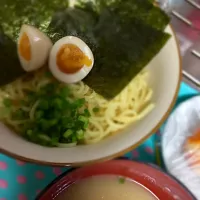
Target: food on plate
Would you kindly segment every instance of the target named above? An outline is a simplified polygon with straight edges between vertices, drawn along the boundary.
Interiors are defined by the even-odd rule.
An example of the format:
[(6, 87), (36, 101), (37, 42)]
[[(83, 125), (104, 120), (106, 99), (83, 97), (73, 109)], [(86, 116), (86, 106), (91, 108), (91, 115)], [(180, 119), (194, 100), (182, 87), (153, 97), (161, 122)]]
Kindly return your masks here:
[[(51, 146), (68, 147), (75, 146), (79, 142), (84, 139), (84, 131), (88, 128), (90, 113), (85, 104), (86, 103), (84, 98), (75, 98), (68, 87), (66, 85), (56, 82), (58, 81), (43, 78), (43, 72), (41, 76), (38, 74), (34, 76), (38, 77), (29, 81), (25, 80), (18, 80), (15, 84), (19, 86), (18, 91), (10, 87), (10, 98), (4, 98), (3, 103), (7, 109), (7, 118), (5, 113), (6, 123), (11, 126), (23, 136), (30, 141), (46, 146)], [(9, 88), (6, 89), (8, 92)]]
[[(32, 142), (46, 146), (69, 147), (80, 144), (86, 144), (95, 143), (122, 130), (132, 123), (140, 120), (148, 114), (155, 106), (152, 100), (153, 91), (148, 84), (149, 71), (143, 68), (157, 55), (171, 36), (163, 31), (169, 21), (168, 16), (159, 8), (154, 6), (149, 0), (142, 3), (138, 0), (117, 0), (111, 1), (97, 0), (93, 2), (87, 1), (77, 1), (74, 7), (69, 7), (65, 0), (54, 0), (51, 5), (46, 1), (29, 1), (23, 2), (24, 9), (21, 13), (16, 8), (21, 5), (19, 1), (8, 0), (5, 4), (11, 6), (7, 9), (0, 9), (0, 18), (1, 26), (0, 37), (4, 40), (0, 40), (0, 57), (3, 61), (2, 72), (0, 82), (0, 117), (2, 121), (23, 137)], [(35, 48), (31, 35), (44, 40), (39, 44), (43, 44), (40, 49)], [(12, 52), (9, 59), (5, 58), (8, 52)], [(23, 26), (20, 33), (21, 24), (29, 24)], [(7, 14), (12, 10), (13, 16)], [(49, 62), (44, 65), (49, 56)], [(29, 12), (34, 8), (36, 12)], [(52, 48), (51, 40), (54, 44)]]
[[(124, 200), (130, 200), (134, 199), (145, 200), (158, 200), (158, 198), (146, 188), (138, 183), (123, 177), (113, 176), (107, 175), (101, 176), (95, 176), (88, 178), (87, 178), (76, 183), (75, 183), (69, 187), (60, 195), (55, 199), (58, 200), (66, 200), (64, 199), (77, 200), (82, 199), (83, 195), (85, 200), (102, 200), (100, 199), (108, 200), (112, 199), (119, 200), (123, 199)], [(87, 189), (90, 188), (90, 190)]]
[(50, 70), (55, 77), (60, 81), (67, 83), (75, 83), (80, 81), (84, 79), (89, 73), (92, 69), (94, 63), (94, 59), (92, 51), (90, 49), (85, 42), (78, 38), (73, 36), (68, 36), (61, 39), (55, 43), (52, 49), (50, 54), (49, 65)]
[(19, 59), (24, 70), (28, 72), (36, 70), (44, 66), (47, 62), (52, 45), (52, 43), (50, 39), (43, 33), (39, 30), (32, 26), (28, 25), (23, 25), (21, 29), (18, 41), (18, 53)]
[[(52, 74), (44, 69), (42, 69), (38, 72), (33, 73), (18, 80), (13, 83), (6, 86), (0, 91), (1, 103), (1, 118), (7, 125), (11, 127), (22, 136), (29, 140), (38, 144), (49, 146), (70, 146), (76, 144), (86, 144), (95, 143), (112, 134), (114, 134), (123, 129), (132, 122), (140, 120), (150, 112), (154, 108), (154, 104), (151, 101), (153, 90), (147, 85), (148, 72), (144, 71), (137, 76), (117, 97), (110, 101), (106, 100), (95, 92), (81, 81), (75, 84), (71, 84), (67, 85), (59, 82), (52, 76)], [(41, 134), (44, 136), (42, 141), (41, 139)], [(78, 117), (83, 115), (83, 119)], [(81, 131), (81, 137), (79, 136), (80, 132)]]
[[(110, 2), (110, 1), (104, 3), (109, 5), (100, 7), (100, 12), (96, 11), (98, 4), (90, 5), (92, 4), (81, 4), (81, 6), (77, 7), (73, 10), (70, 8), (58, 12), (54, 15), (49, 29), (52, 40), (56, 40), (65, 36), (66, 35), (78, 35), (82, 40), (86, 42), (93, 52), (95, 61), (93, 69), (84, 80), (85, 83), (96, 92), (107, 99), (111, 99), (117, 96), (127, 85), (149, 62), (160, 50), (169, 38), (169, 35), (163, 32), (163, 27), (167, 24), (164, 20), (162, 29), (154, 28), (139, 17), (135, 17), (132, 9), (127, 9), (128, 5), (134, 7), (134, 2), (128, 1), (122, 3), (119, 1)], [(143, 5), (137, 1), (138, 8), (146, 5), (152, 7), (152, 14), (154, 17), (154, 7), (150, 2)], [(152, 17), (155, 21), (155, 25), (161, 22)], [(166, 16), (164, 13), (162, 15)]]
[(200, 176), (200, 130), (197, 130), (194, 135), (190, 136), (187, 140), (184, 146), (184, 153), (186, 156), (187, 161), (190, 167), (195, 170), (195, 172), (199, 174)]

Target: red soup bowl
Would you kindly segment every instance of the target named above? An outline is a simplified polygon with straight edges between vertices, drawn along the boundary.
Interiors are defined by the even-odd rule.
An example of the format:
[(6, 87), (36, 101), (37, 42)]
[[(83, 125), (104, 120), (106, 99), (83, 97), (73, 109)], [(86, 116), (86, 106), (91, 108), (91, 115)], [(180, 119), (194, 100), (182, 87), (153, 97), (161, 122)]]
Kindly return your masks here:
[(114, 175), (123, 176), (133, 180), (141, 184), (147, 188), (158, 197), (159, 200), (196, 200), (196, 198), (187, 190), (185, 186), (184, 186), (173, 177), (167, 174), (160, 169), (156, 167), (149, 164), (142, 163), (125, 160), (114, 160), (110, 161), (72, 170), (67, 172), (63, 174), (55, 180), (48, 186), (44, 189), (36, 199), (37, 200), (53, 200), (57, 197), (63, 192), (67, 190), (72, 184), (81, 180), (92, 176), (105, 175)]

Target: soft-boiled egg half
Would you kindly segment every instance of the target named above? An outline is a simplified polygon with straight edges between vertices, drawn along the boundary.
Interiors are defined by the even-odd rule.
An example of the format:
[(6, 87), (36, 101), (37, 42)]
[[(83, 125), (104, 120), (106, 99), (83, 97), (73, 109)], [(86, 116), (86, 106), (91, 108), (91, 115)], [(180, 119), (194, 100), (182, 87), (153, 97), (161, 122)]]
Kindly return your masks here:
[(22, 66), (24, 70), (28, 72), (36, 70), (45, 65), (48, 60), (49, 54), (51, 49), (53, 45), (50, 39), (43, 33), (38, 29), (32, 26), (28, 25), (23, 25), (20, 31), (20, 34), (18, 42), (18, 56)]
[(86, 77), (88, 75), (92, 68), (94, 63), (94, 57), (92, 52), (85, 42), (78, 38), (73, 36), (68, 36), (63, 38), (56, 42), (51, 51), (49, 58), (49, 67), (51, 72), (54, 76), (54, 77), (60, 81), (67, 83), (75, 83), (80, 81)]

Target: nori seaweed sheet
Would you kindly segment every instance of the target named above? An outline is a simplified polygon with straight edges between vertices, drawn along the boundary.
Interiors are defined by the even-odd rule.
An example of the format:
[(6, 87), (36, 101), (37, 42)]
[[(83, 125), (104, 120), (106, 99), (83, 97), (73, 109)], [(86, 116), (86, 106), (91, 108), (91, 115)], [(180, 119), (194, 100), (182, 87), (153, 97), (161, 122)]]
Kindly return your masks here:
[[(128, 14), (121, 16), (118, 10), (117, 11), (111, 6), (102, 6), (100, 11), (90, 4), (85, 4), (72, 9), (72, 8), (59, 12), (59, 18), (57, 13), (53, 18), (52, 22), (50, 25), (50, 31), (60, 38), (66, 35), (72, 35), (77, 36), (85, 41), (94, 53), (95, 63), (93, 68), (89, 75), (84, 80), (84, 82), (102, 96), (107, 99), (111, 99), (118, 95), (127, 85), (151, 60), (161, 49), (168, 40), (170, 36), (161, 30), (167, 25), (168, 21), (163, 22), (162, 27), (156, 28), (140, 19), (136, 17), (129, 16)], [(77, 13), (81, 12), (84, 17), (77, 19)]]
[(84, 81), (87, 84), (97, 92), (106, 98), (111, 99), (118, 95), (135, 76), (143, 69), (160, 50), (169, 38), (169, 35), (153, 28), (149, 26), (145, 25), (137, 20), (126, 21), (122, 21), (121, 18), (116, 17), (110, 10), (105, 10), (98, 23), (95, 30), (95, 36), (98, 41), (98, 47), (93, 51), (95, 56), (95, 66), (91, 72)]
[[(145, 66), (160, 50), (169, 38), (169, 34), (162, 33), (169, 21), (168, 17), (161, 9), (154, 7), (150, 0), (95, 0), (94, 3), (78, 0), (75, 8), (68, 8), (68, 0), (52, 0), (51, 3), (47, 0), (2, 0), (0, 3), (0, 25), (3, 29), (1, 33), (0, 37), (3, 42), (0, 47), (2, 55), (2, 64), (8, 68), (6, 73), (13, 71), (14, 76), (5, 76), (4, 80), (0, 81), (0, 85), (8, 83), (22, 74), (22, 70), (19, 66), (19, 62), (17, 59), (16, 47), (13, 41), (17, 40), (20, 28), (22, 24), (30, 24), (35, 26), (47, 34), (55, 42), (62, 37), (69, 35), (73, 35), (79, 37), (84, 40), (93, 51), (95, 59), (95, 66), (91, 72), (84, 81), (87, 84), (99, 94), (108, 99), (114, 98)], [(13, 50), (10, 51), (11, 55), (8, 62), (5, 57), (8, 53), (12, 46)]]
[(25, 72), (22, 68), (18, 58), (17, 51), (16, 43), (12, 41), (9, 37), (4, 34), (1, 28), (0, 29), (0, 60), (1, 64), (0, 69), (0, 86), (11, 82), (15, 80), (19, 77), (23, 75)]
[(170, 20), (169, 16), (165, 14), (163, 10), (162, 10), (158, 7), (154, 6), (151, 1), (145, 0), (116, 0), (118, 1), (114, 1), (112, 5), (112, 10), (123, 18), (124, 17), (135, 18), (150, 26), (159, 30), (164, 30), (165, 26), (169, 24)]
[(44, 32), (46, 32), (47, 29), (52, 18), (52, 16), (56, 11), (60, 9), (67, 8), (69, 4), (67, 0), (0, 0), (0, 24), (2, 27), (5, 34), (9, 36), (12, 40), (17, 41), (21, 27), (23, 24), (27, 24), (32, 25), (38, 28)]
[(96, 42), (95, 41), (93, 31), (94, 27), (97, 22), (97, 20), (94, 15), (90, 12), (85, 12), (87, 11), (77, 8), (68, 8), (64, 10), (61, 10), (55, 13), (50, 24), (48, 28), (47, 33), (54, 43), (60, 39), (65, 36), (70, 35), (76, 36), (82, 38), (83, 40), (91, 45)]
[(78, 4), (77, 2), (77, 7), (82, 7), (85, 11), (86, 9), (90, 11), (101, 13), (106, 7), (110, 7), (114, 13), (124, 19), (128, 17), (130, 20), (130, 18), (134, 18), (140, 20), (144, 23), (150, 26), (159, 30), (164, 30), (165, 26), (169, 24), (170, 20), (169, 16), (161, 9), (153, 4), (153, 0), (114, 0), (116, 1), (110, 0), (95, 0), (95, 4), (89, 3), (85, 3), (85, 0), (80, 0)]

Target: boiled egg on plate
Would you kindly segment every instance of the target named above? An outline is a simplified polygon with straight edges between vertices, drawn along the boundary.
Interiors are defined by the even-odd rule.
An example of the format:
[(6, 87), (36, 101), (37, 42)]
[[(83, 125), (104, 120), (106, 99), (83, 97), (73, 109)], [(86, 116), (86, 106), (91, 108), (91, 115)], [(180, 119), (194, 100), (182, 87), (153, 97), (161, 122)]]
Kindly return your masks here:
[(80, 81), (86, 77), (88, 75), (92, 68), (94, 63), (94, 57), (92, 52), (85, 42), (78, 38), (73, 36), (67, 36), (57, 41), (51, 50), (49, 58), (49, 67), (51, 72), (55, 78), (62, 82), (69, 83), (75, 83)]
[(28, 72), (36, 70), (40, 68), (45, 65), (48, 60), (49, 54), (50, 51), (53, 45), (50, 39), (43, 33), (38, 29), (32, 26), (28, 25), (23, 25), (20, 31), (20, 34), (18, 42), (18, 56), (22, 66), (24, 70)]

